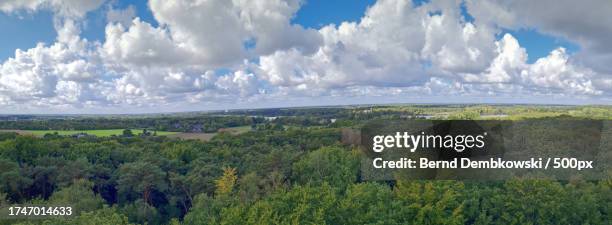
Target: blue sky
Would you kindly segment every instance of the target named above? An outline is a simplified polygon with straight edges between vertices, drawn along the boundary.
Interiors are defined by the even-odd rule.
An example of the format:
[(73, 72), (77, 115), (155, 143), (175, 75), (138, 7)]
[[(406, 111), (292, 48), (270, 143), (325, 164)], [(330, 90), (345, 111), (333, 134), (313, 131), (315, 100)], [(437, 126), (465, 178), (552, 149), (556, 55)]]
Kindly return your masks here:
[(297, 13), (292, 22), (310, 28), (318, 28), (330, 24), (338, 24), (344, 21), (358, 21), (363, 15), (368, 6), (370, 6), (376, 2), (373, 0), (362, 0), (358, 1), (350, 0), (339, 0), (333, 1), (314, 0), (310, 1), (307, 1)]
[[(609, 46), (612, 1), (594, 1), (580, 4), (567, 0), (516, 1), (492, 0), (434, 0), (430, 1), (390, 0), (311, 0), (255, 1), (230, 1), (222, 0), (188, 1), (85, 0), (81, 1), (41, 0), (29, 5), (19, 1), (0, 2), (0, 28), (5, 35), (0, 35), (0, 113), (45, 113), (185, 111), (214, 109), (367, 103), (446, 103), (450, 102), (499, 103), (602, 104), (612, 103), (612, 71), (607, 62), (612, 61), (612, 50)], [(15, 56), (15, 49), (21, 49), (23, 53)], [(115, 19), (106, 18), (111, 13)]]
[(37, 42), (52, 43), (55, 39), (56, 33), (53, 27), (52, 16), (52, 12), (40, 12), (33, 14), (28, 14), (20, 16), (8, 15), (4, 13), (0, 13), (0, 26), (5, 31), (3, 35), (0, 35), (0, 60), (3, 61), (15, 55), (15, 49), (28, 49), (36, 45)]
[(543, 34), (538, 31), (534, 29), (520, 29), (518, 30), (505, 30), (505, 33), (509, 33), (513, 35), (518, 41), (527, 51), (529, 57), (527, 62), (532, 63), (538, 59), (546, 56), (553, 50), (557, 48), (561, 47), (565, 48), (568, 52), (570, 54), (577, 52), (579, 50), (579, 46), (562, 38)]
[[(57, 33), (53, 26), (53, 13), (48, 10), (41, 10), (33, 13), (29, 12), (18, 12), (13, 14), (9, 14), (0, 12), (0, 27), (7, 30), (6, 34), (12, 34), (0, 36), (0, 61), (3, 61), (10, 57), (14, 56), (15, 49), (28, 49), (40, 42), (48, 44), (55, 42)], [(82, 37), (92, 40), (104, 41), (104, 31), (106, 24), (106, 15), (107, 7), (102, 7), (94, 11), (87, 13), (87, 17), (86, 24), (82, 31)], [(147, 1), (131, 0), (125, 1), (116, 1), (111, 4), (118, 8), (126, 8), (131, 5), (135, 8), (137, 15), (142, 20), (157, 25), (153, 16), (147, 5)]]

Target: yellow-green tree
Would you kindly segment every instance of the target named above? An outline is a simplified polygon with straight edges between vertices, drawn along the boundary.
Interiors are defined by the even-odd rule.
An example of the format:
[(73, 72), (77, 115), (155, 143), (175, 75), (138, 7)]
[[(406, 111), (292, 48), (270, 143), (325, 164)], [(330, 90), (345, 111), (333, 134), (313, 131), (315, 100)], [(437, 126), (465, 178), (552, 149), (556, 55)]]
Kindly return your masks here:
[(236, 169), (231, 167), (226, 167), (224, 169), (222, 177), (221, 177), (215, 181), (216, 185), (216, 192), (215, 192), (217, 196), (225, 196), (231, 193), (232, 192), (237, 180)]

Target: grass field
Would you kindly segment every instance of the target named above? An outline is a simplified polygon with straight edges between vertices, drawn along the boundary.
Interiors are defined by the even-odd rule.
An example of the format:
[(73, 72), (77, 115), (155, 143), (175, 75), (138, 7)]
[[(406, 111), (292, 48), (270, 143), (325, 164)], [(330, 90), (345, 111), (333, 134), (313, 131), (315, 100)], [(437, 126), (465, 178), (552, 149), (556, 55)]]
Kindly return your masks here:
[[(114, 135), (118, 136), (123, 134), (123, 129), (107, 129), (105, 130), (6, 130), (6, 132), (16, 132), (22, 134), (31, 134), (37, 136), (44, 136), (45, 134), (57, 132), (59, 135), (70, 135), (82, 133), (86, 133), (90, 135), (94, 135), (100, 137), (106, 137)], [(179, 133), (177, 132), (157, 131), (157, 136), (166, 136), (171, 135)], [(142, 133), (142, 129), (132, 129), (132, 134), (138, 135)]]

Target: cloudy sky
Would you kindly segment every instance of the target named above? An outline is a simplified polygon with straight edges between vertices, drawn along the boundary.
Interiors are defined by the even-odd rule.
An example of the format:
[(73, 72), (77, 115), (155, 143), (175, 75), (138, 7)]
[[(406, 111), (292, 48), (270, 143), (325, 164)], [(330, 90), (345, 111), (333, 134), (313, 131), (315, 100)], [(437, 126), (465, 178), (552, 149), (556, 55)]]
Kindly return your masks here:
[(373, 1), (355, 0), (330, 1), (320, 0), (196, 0), (174, 1), (156, 0), (142, 1), (92, 0), (0, 0), (0, 113), (128, 113), (186, 111), (218, 109), (370, 103), (538, 103), (561, 104), (611, 104), (612, 97), (612, 1), (528, 0), (434, 0), (430, 1), (386, 0)]

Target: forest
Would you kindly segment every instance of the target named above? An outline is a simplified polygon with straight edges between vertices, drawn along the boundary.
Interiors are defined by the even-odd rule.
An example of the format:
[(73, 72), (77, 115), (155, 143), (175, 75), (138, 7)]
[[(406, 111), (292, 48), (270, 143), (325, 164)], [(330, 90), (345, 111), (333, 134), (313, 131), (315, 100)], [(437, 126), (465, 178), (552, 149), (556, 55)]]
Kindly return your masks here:
[[(372, 119), (428, 119), (419, 116), (449, 119), (500, 119), (485, 116), (492, 115), (512, 120), (547, 117), (560, 119), (575, 118), (611, 119), (612, 107), (479, 106), (387, 106), (347, 107), (332, 109), (301, 109), (228, 112), (215, 115), (204, 114), (185, 117), (165, 117), (47, 119), (33, 118), (0, 122), (0, 129), (91, 129), (154, 128), (161, 131), (188, 131), (199, 132), (216, 131), (220, 128), (251, 125), (251, 131), (238, 134), (221, 133), (208, 141), (186, 140), (161, 136), (139, 136), (125, 135), (106, 137), (87, 136), (82, 138), (50, 134), (40, 137), (0, 131), (0, 209), (16, 204), (29, 205), (69, 205), (75, 208), (75, 216), (37, 219), (0, 219), (0, 224), (610, 224), (612, 213), (612, 179), (590, 180), (577, 177), (567, 180), (517, 178), (501, 181), (410, 180), (367, 181), (361, 178), (360, 165), (361, 151), (355, 146), (342, 141), (342, 128), (355, 128)], [(199, 125), (200, 130), (193, 130), (194, 125)], [(265, 117), (278, 117), (271, 120)]]

